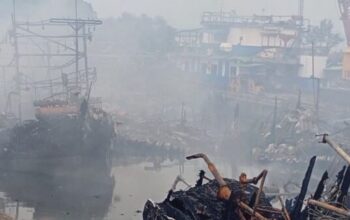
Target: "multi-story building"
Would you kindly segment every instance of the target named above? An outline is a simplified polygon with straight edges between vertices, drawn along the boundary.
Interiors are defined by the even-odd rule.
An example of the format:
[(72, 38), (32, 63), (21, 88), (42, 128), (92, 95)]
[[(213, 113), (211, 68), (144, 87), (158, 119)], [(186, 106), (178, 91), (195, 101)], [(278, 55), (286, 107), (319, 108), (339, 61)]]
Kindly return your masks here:
[[(175, 57), (179, 67), (188, 72), (201, 73), (212, 82), (216, 82), (221, 86), (227, 86), (234, 91), (243, 90), (248, 90), (252, 92), (258, 92), (268, 88), (273, 89), (283, 88), (288, 89), (284, 85), (285, 83), (291, 87), (294, 85), (290, 82), (297, 82), (305, 78), (310, 78), (314, 69), (314, 77), (322, 77), (322, 73), (326, 63), (328, 51), (318, 48), (314, 50), (314, 55), (312, 60), (312, 56), (311, 44), (308, 45), (303, 42), (303, 35), (306, 33), (309, 26), (308, 21), (296, 16), (239, 16), (232, 12), (206, 12), (202, 14), (201, 28), (196, 29), (179, 31), (176, 36), (176, 40), (178, 44), (178, 50)], [(311, 68), (313, 59), (315, 68)]]

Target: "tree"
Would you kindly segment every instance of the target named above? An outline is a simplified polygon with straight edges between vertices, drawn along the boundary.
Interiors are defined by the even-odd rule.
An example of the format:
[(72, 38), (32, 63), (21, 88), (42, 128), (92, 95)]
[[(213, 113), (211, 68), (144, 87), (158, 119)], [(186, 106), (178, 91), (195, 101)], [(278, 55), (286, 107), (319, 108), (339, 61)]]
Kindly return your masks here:
[(320, 47), (325, 49), (327, 53), (334, 47), (343, 41), (343, 40), (339, 34), (340, 33), (334, 33), (334, 27), (332, 21), (327, 19), (323, 19), (318, 26), (312, 26), (310, 27), (310, 31), (305, 34), (303, 40), (304, 44), (309, 45), (313, 43), (314, 43), (315, 48), (316, 48)]

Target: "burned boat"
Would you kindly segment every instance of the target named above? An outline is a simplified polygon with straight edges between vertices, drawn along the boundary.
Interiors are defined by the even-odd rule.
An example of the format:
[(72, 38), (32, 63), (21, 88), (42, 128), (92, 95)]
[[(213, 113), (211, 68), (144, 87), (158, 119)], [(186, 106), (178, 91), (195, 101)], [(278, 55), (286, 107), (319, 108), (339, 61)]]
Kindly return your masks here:
[[(101, 99), (92, 97), (91, 91), (97, 77), (97, 69), (89, 66), (87, 41), (92, 39), (92, 31), (103, 22), (95, 19), (63, 18), (52, 18), (38, 22), (34, 21), (21, 22), (17, 20), (14, 13), (10, 37), (13, 42), (14, 52), (13, 57), (16, 67), (14, 72), (15, 86), (10, 93), (16, 96), (16, 108), (11, 109), (18, 119), (19, 124), (8, 130), (9, 141), (0, 144), (0, 163), (2, 168), (10, 171), (35, 172), (52, 175), (63, 174), (67, 172), (76, 172), (87, 165), (100, 164), (106, 164), (111, 146), (112, 139), (115, 135), (113, 121), (109, 114), (103, 110)], [(19, 64), (26, 58), (20, 56), (19, 53), (29, 53), (27, 61), (40, 66), (35, 71), (36, 77), (26, 77), (31, 70), (31, 66), (25, 67)], [(26, 116), (22, 115), (22, 110), (33, 108), (29, 105), (24, 108), (24, 97), (30, 94), (34, 101), (35, 115)], [(23, 120), (26, 118), (35, 118), (32, 120)], [(57, 48), (57, 51), (53, 52), (53, 47)], [(43, 65), (45, 58), (48, 62)], [(36, 56), (43, 59), (34, 59)], [(22, 45), (29, 45), (23, 48)], [(47, 45), (43, 49), (42, 45)], [(41, 27), (36, 26), (40, 23)], [(30, 33), (30, 37), (26, 36)]]
[(107, 163), (108, 153), (111, 148), (111, 144), (112, 140), (115, 135), (114, 128), (114, 124), (110, 116), (106, 112), (101, 109), (88, 104), (87, 100), (83, 99), (80, 104), (47, 101), (44, 103), (36, 103), (37, 107), (36, 112), (36, 120), (26, 121), (14, 127), (10, 133), (10, 140), (7, 144), (3, 145), (0, 154), (2, 167), (14, 171), (28, 171), (39, 172), (47, 174), (54, 172), (73, 169), (79, 167), (84, 167), (84, 164), (97, 163)]

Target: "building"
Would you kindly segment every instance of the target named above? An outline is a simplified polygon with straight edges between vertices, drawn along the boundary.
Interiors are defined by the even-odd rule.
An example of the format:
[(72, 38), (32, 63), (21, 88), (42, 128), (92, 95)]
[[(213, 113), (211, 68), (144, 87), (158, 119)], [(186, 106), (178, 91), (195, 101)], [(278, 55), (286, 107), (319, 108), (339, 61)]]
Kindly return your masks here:
[[(178, 49), (175, 56), (177, 64), (181, 69), (187, 72), (198, 73), (202, 73), (206, 79), (218, 86), (223, 86), (228, 88), (232, 91), (247, 91), (256, 93), (265, 90), (266, 88), (276, 90), (282, 88), (286, 89), (285, 83), (289, 85), (290, 89), (294, 89), (290, 82), (298, 82), (301, 77), (309, 78), (313, 75), (310, 72), (310, 61), (312, 57), (311, 45), (304, 42), (303, 37), (310, 26), (307, 21), (297, 16), (239, 16), (233, 12), (207, 12), (203, 13), (201, 21), (201, 28), (188, 30), (179, 31), (176, 36), (176, 41), (178, 45)], [(316, 51), (317, 59), (314, 59), (313, 65), (317, 65), (317, 75), (314, 77), (322, 77), (322, 72), (326, 65), (328, 50), (322, 50), (318, 48)]]

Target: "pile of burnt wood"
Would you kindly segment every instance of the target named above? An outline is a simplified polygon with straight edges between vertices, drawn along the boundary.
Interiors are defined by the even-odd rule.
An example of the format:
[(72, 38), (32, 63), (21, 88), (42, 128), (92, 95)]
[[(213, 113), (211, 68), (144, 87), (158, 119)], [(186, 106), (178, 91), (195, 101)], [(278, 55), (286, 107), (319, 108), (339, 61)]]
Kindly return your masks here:
[[(350, 215), (347, 192), (350, 186), (350, 167), (345, 167), (338, 173), (337, 178), (334, 182), (327, 184), (328, 175), (327, 170), (323, 175), (316, 189), (310, 198), (306, 198), (313, 169), (317, 158), (312, 156), (299, 193), (295, 198), (283, 201), (278, 194), (274, 196), (280, 203), (280, 208), (273, 207), (270, 202), (272, 198), (266, 196), (263, 191), (264, 184), (267, 174), (266, 170), (262, 171), (258, 176), (248, 180), (246, 174), (242, 173), (238, 181), (229, 179), (224, 179), (213, 164), (205, 154), (197, 154), (186, 158), (190, 159), (202, 158), (207, 163), (209, 171), (213, 174), (216, 180), (211, 180), (205, 176), (204, 170), (200, 172), (199, 178), (194, 188), (185, 182), (181, 176), (177, 177), (165, 200), (160, 203), (156, 203), (150, 200), (146, 202), (143, 213), (143, 219), (148, 220), (167, 220), (171, 219), (182, 220), (200, 220), (204, 219), (223, 220), (274, 219), (278, 220), (321, 219), (350, 219)], [(189, 188), (186, 190), (175, 191), (177, 183), (181, 181), (185, 183)], [(208, 180), (208, 183), (203, 184), (203, 180)], [(259, 183), (259, 187), (252, 186)]]

